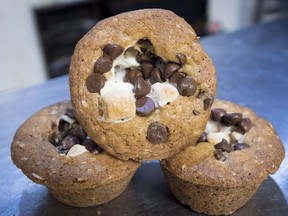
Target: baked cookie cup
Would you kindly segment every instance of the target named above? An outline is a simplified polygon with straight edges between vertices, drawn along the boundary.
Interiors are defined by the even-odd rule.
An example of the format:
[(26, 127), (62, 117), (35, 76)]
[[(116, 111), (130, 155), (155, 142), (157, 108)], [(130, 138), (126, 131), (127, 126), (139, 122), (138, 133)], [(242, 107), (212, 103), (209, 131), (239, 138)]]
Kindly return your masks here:
[(71, 60), (69, 79), (71, 98), (77, 117), (89, 135), (105, 150), (120, 159), (149, 160), (167, 158), (180, 151), (192, 141), (196, 141), (204, 129), (209, 116), (216, 89), (216, 78), (214, 66), (209, 58), (203, 50), (194, 31), (190, 25), (171, 11), (159, 9), (145, 9), (120, 14), (100, 21), (78, 42)]
[(36, 183), (46, 186), (51, 194), (62, 203), (73, 206), (82, 207), (97, 205), (108, 202), (121, 194), (126, 188), (140, 164), (133, 161), (121, 161), (108, 154), (104, 151), (92, 140), (88, 136), (76, 119), (70, 102), (64, 101), (45, 108), (34, 114), (24, 123), (20, 126), (15, 135), (11, 147), (11, 156), (14, 163), (27, 177)]
[(169, 187), (176, 198), (183, 204), (188, 206), (194, 211), (211, 215), (224, 215), (231, 214), (246, 203), (253, 195), (262, 182), (271, 174), (275, 173), (278, 169), (284, 157), (284, 148), (279, 138), (271, 124), (262, 118), (258, 117), (252, 110), (247, 108), (227, 101), (215, 100), (209, 121), (203, 134), (199, 139), (196, 145), (189, 146), (178, 154), (168, 159), (161, 161), (162, 168), (166, 177)]

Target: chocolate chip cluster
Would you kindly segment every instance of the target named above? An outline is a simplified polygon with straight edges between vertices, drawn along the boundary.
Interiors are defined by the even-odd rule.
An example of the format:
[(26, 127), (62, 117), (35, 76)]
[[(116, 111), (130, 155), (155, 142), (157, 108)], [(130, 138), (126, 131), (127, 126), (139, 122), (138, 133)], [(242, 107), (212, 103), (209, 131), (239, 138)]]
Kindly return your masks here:
[(74, 109), (68, 109), (65, 113), (65, 114), (60, 117), (58, 121), (57, 130), (57, 131), (53, 133), (50, 139), (50, 142), (57, 148), (58, 152), (58, 153), (66, 155), (73, 146), (77, 144), (83, 145), (90, 152), (94, 154), (100, 154), (103, 150), (88, 136), (87, 135), (83, 128), (75, 118)]
[[(157, 107), (154, 100), (148, 96), (151, 90), (151, 85), (158, 83), (168, 82), (176, 87), (180, 95), (185, 96), (191, 96), (195, 94), (197, 90), (197, 82), (192, 78), (184, 73), (179, 71), (186, 62), (186, 56), (180, 52), (176, 56), (179, 62), (165, 62), (161, 57), (154, 55), (154, 48), (151, 42), (147, 39), (140, 39), (133, 47), (129, 47), (124, 52), (124, 48), (116, 44), (107, 44), (102, 48), (103, 54), (95, 63), (93, 73), (86, 79), (86, 85), (89, 92), (94, 93), (99, 92), (104, 87), (106, 79), (104, 74), (108, 72), (112, 69), (114, 60), (122, 54), (123, 54), (124, 58), (132, 57), (140, 64), (137, 67), (125, 68), (126, 73), (122, 81), (130, 83), (134, 86), (133, 90), (136, 100), (136, 113), (141, 116), (146, 116), (152, 113)], [(117, 70), (117, 65), (115, 65), (115, 70)]]
[[(231, 127), (231, 135), (234, 131), (241, 134), (244, 136), (245, 133), (250, 130), (252, 126), (252, 121), (248, 118), (242, 118), (242, 114), (240, 113), (227, 113), (227, 111), (223, 109), (219, 108), (215, 108), (211, 110), (210, 120), (214, 121), (215, 122), (219, 122), (221, 125), (221, 127)], [(218, 160), (225, 161), (227, 158), (229, 153), (233, 151), (240, 150), (251, 147), (250, 146), (250, 145), (242, 142), (238, 142), (238, 140), (233, 140), (230, 142), (223, 138), (222, 141), (214, 145), (215, 150), (214, 153), (214, 157)], [(198, 140), (197, 143), (204, 142), (208, 142), (208, 136), (207, 132), (203, 132), (203, 133)]]

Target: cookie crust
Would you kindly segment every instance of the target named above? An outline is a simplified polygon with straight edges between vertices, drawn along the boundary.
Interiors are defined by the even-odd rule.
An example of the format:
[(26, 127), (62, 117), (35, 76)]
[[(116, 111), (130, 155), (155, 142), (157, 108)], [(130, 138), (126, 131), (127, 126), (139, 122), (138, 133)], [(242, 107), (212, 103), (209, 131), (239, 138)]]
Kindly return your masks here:
[[(80, 40), (75, 49), (71, 62), (69, 79), (71, 98), (78, 119), (84, 127), (88, 134), (104, 149), (118, 158), (126, 160), (130, 158), (136, 160), (149, 160), (167, 158), (178, 152), (190, 143), (196, 141), (204, 129), (210, 113), (210, 107), (205, 107), (204, 100), (214, 99), (216, 88), (216, 80), (215, 69), (212, 62), (202, 48), (194, 31), (191, 26), (182, 19), (170, 11), (159, 9), (144, 9), (120, 14), (101, 21)], [(180, 62), (176, 54), (184, 54), (187, 58), (183, 70), (191, 77), (197, 81), (198, 89), (195, 95), (190, 97), (180, 96), (173, 102), (148, 116), (149, 117), (136, 116), (132, 119), (126, 122), (120, 123), (105, 123), (99, 119), (99, 93), (91, 93), (87, 90), (85, 81), (92, 72), (94, 63), (102, 54), (102, 49), (105, 44), (115, 43), (125, 48), (135, 44), (139, 40), (144, 38), (149, 39), (155, 48), (155, 54), (162, 57), (165, 61)], [(147, 129), (151, 122), (158, 122), (168, 127), (170, 134), (168, 140), (164, 143), (155, 145), (149, 142), (146, 137)]]

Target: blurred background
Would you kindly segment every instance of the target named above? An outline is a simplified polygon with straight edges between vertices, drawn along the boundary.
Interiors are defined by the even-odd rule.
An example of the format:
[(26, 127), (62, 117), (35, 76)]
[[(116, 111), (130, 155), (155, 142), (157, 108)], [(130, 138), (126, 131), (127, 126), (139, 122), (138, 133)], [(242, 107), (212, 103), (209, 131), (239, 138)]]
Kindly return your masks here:
[(74, 48), (78, 40), (101, 19), (126, 11), (143, 8), (161, 8), (170, 9), (183, 18), (192, 25), (198, 35), (204, 37), (214, 34), (221, 34), (238, 30), (258, 23), (272, 21), (288, 15), (288, 0), (176, 0), (99, 0), (15, 0), (11, 1), (7, 0), (0, 0), (0, 63), (1, 69), (0, 76), (0, 92), (24, 87), (37, 84), (52, 78), (60, 76), (68, 73), (70, 59)]

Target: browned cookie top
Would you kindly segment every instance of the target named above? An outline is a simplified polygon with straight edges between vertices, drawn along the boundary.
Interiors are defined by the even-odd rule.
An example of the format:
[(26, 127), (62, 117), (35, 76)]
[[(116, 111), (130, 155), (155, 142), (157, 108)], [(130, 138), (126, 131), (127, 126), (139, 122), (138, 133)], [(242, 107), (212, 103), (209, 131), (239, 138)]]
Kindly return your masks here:
[(69, 81), (72, 101), (77, 117), (89, 135), (103, 148), (117, 157), (125, 160), (130, 158), (138, 160), (145, 160), (166, 158), (180, 151), (183, 147), (196, 140), (204, 129), (209, 116), (210, 110), (216, 91), (216, 79), (214, 66), (209, 58), (203, 50), (192, 27), (181, 18), (170, 11), (158, 9), (146, 9), (121, 14), (101, 21), (78, 42), (71, 61)]
[(22, 169), (23, 173), (35, 182), (54, 188), (65, 188), (69, 187), (78, 188), (88, 188), (118, 180), (128, 175), (136, 170), (140, 164), (132, 161), (122, 161), (117, 159), (102, 151), (96, 144), (92, 142), (77, 122), (73, 114), (73, 110), (70, 102), (64, 101), (45, 108), (41, 110), (32, 116), (22, 125), (18, 129), (14, 137), (11, 148), (11, 157), (16, 166)]
[(277, 171), (284, 157), (284, 148), (276, 132), (270, 123), (262, 118), (258, 117), (251, 109), (230, 102), (219, 100), (215, 100), (212, 109), (210, 119), (202, 136), (200, 137), (196, 146), (189, 146), (183, 151), (173, 157), (162, 161), (163, 166), (177, 176), (183, 179), (197, 184), (215, 186), (226, 186), (231, 187), (244, 186), (252, 181), (261, 181), (267, 178), (268, 174), (272, 174)]

